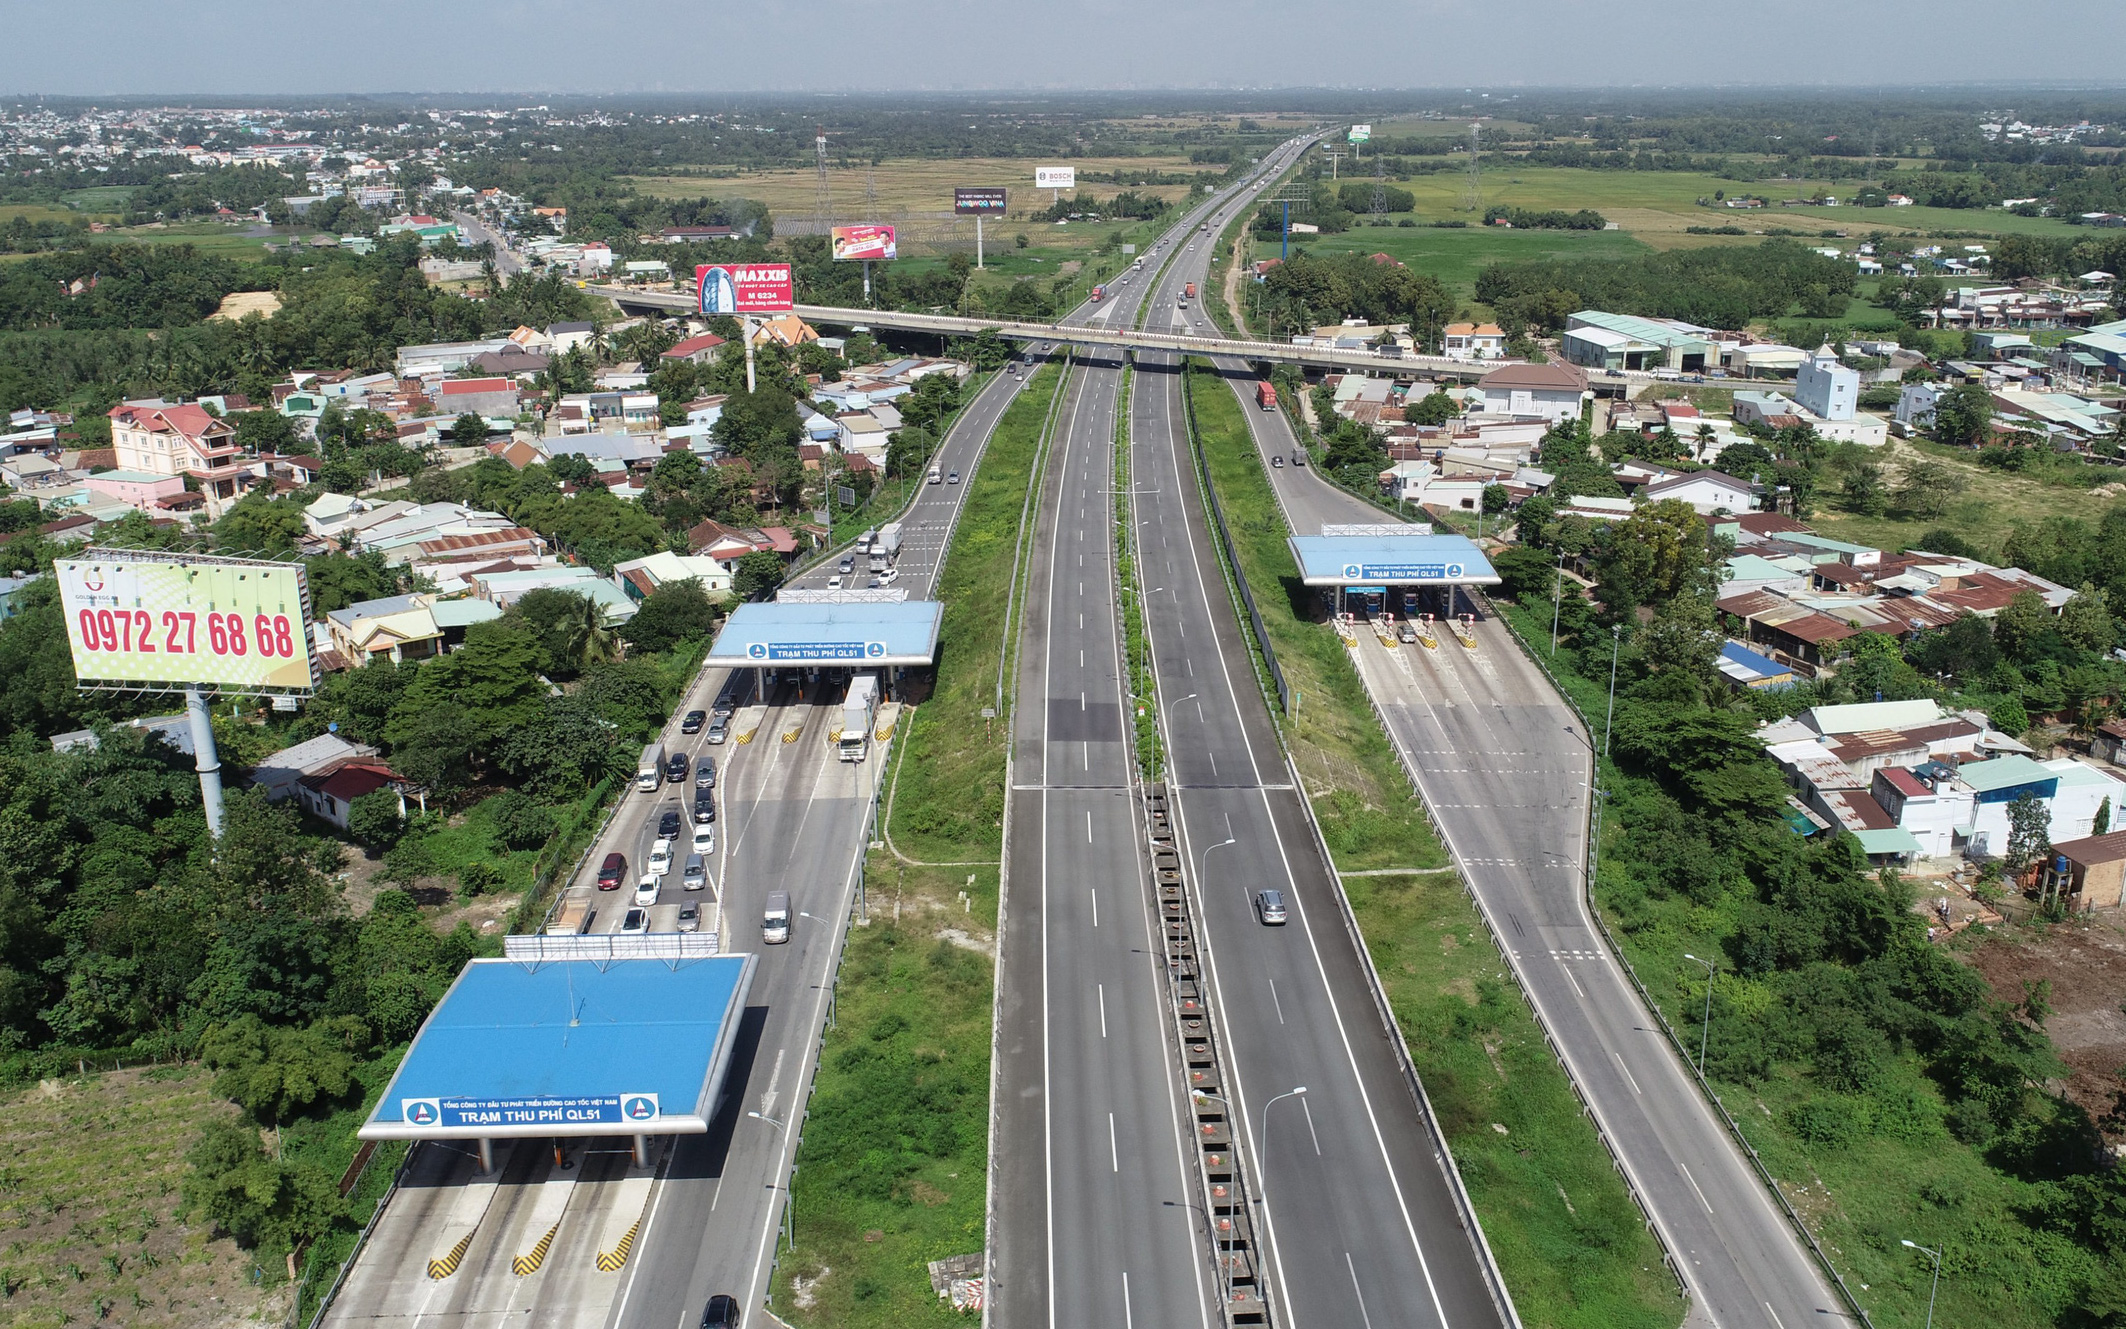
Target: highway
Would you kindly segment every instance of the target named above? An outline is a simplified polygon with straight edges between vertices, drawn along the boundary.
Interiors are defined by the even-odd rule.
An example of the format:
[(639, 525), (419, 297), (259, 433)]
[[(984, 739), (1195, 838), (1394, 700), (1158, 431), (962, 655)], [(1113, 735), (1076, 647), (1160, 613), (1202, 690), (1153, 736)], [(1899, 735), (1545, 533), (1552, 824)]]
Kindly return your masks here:
[[(1122, 375), (1120, 357), (1094, 352), (1069, 382), (1046, 467), (1031, 552), (1017, 673), (1006, 881), (998, 975), (989, 1315), (1003, 1329), (1081, 1322), (1207, 1327), (1221, 1318), (1180, 1082), (1180, 1055), (1168, 1006), (1132, 746), (1115, 581), (1114, 443)], [(1145, 304), (1148, 272), (1139, 272), (1071, 319), (1126, 325)], [(1152, 251), (1189, 241), (1216, 200), (1185, 216)]]
[[(1442, 632), (1437, 649), (1382, 646), (1374, 633), (1360, 632), (1356, 658), (1367, 687), (1387, 718), (1389, 737), (1414, 777), (1513, 966), (1680, 1269), (1693, 1300), (1693, 1323), (1789, 1329), (1848, 1312), (1702, 1097), (1593, 924), (1581, 889), (1593, 751), (1577, 717), (1498, 620), (1464, 596), (1459, 607), (1479, 613), (1474, 652)], [(1339, 489), (1311, 470), (1265, 467), (1293, 533), (1312, 534), (1328, 523), (1393, 523), (1396, 518)], [(1297, 448), (1285, 414), (1254, 409), (1246, 363), (1223, 360), (1263, 458)]]
[[(1367, 989), (1366, 961), (1338, 913), (1337, 884), (1317, 847), (1307, 810), (1284, 762), (1221, 576), (1188, 450), (1179, 376), (1171, 357), (1144, 355), (1131, 402), (1134, 519), (1143, 545), (1141, 563), (1182, 857), (1193, 885), (1215, 1021), (1223, 1028), (1238, 1121), (1250, 1151), (1265, 1223), (1273, 1306), (1282, 1322), (1301, 1325), (1476, 1326), (1501, 1323), (1473, 1239), (1458, 1217), (1450, 1178)], [(1196, 239), (1161, 280), (1153, 299), (1153, 322), (1181, 323), (1178, 296), (1185, 281), (1205, 284), (1211, 240)], [(1267, 888), (1284, 894), (1291, 922), (1276, 928), (1258, 922), (1254, 901)]]

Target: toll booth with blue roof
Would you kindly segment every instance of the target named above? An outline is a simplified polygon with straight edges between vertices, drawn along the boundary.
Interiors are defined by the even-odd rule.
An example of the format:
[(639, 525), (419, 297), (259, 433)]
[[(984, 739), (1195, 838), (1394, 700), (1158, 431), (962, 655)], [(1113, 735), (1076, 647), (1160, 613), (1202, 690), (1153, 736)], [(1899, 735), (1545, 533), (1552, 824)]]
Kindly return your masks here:
[(934, 601), (845, 601), (796, 603), (786, 602), (747, 603), (734, 610), (717, 636), (707, 661), (711, 666), (774, 669), (878, 668), (891, 671), (934, 663), (942, 618), (942, 604)]
[(716, 1111), (757, 957), (741, 954), (682, 959), (526, 960), (487, 958), (471, 960), (425, 1022), (359, 1134), (362, 1139), (471, 1139), (479, 1142), (483, 1172), (493, 1168), (490, 1142), (495, 1138), (633, 1135), (639, 1160), (651, 1135), (704, 1134)]
[(1377, 615), (1384, 608), (1391, 589), (1410, 600), (1431, 599), (1449, 613), (1455, 588), (1499, 584), (1500, 578), (1480, 548), (1466, 537), (1379, 526), (1356, 533), (1290, 537), (1289, 544), (1305, 585), (1334, 589), (1336, 610)]

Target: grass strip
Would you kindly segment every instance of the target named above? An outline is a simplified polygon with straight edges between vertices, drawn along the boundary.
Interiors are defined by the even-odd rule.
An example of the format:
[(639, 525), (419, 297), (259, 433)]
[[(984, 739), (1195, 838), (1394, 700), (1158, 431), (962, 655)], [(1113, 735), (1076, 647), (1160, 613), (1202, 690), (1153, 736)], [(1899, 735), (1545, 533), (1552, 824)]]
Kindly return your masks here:
[[(1132, 413), (1126, 409), (1116, 412), (1113, 471), (1116, 500), (1114, 511), (1117, 605), (1122, 627), (1137, 762), (1140, 776), (1149, 783), (1160, 779), (1165, 758), (1157, 725), (1155, 697), (1156, 681), (1148, 648), (1147, 629), (1136, 570), (1138, 542), (1133, 512), (1129, 421)], [(1134, 370), (1126, 366), (1122, 372), (1117, 401), (1129, 403)]]
[[(1458, 878), (1440, 873), (1345, 878), (1343, 884), (1399, 1026), (1522, 1320), (1532, 1327), (1673, 1326), (1684, 1308), (1651, 1237)], [(1373, 712), (1363, 684), (1313, 592), (1300, 583), (1281, 514), (1236, 398), (1216, 374), (1195, 373), (1188, 383), (1206, 466), (1289, 686), (1303, 696), (1284, 731), (1340, 873), (1444, 864), (1448, 861)]]
[(1042, 367), (999, 420), (980, 466), (966, 478), (969, 489), (936, 591), (944, 605), (933, 694), (902, 721), (901, 741), (909, 745), (896, 794), (892, 832), (895, 843), (910, 856), (935, 862), (997, 857), (1000, 852), (1005, 798), (1006, 726), (1003, 715), (986, 722), (979, 712), (995, 702), (1003, 641), (1021, 513), (1042, 443), (1044, 422), (1063, 375), (1058, 365)]
[[(776, 1313), (793, 1325), (861, 1329), (964, 1322), (929, 1287), (927, 1262), (983, 1249), (987, 1174), (988, 1093), (999, 867), (916, 866), (877, 850), (866, 867), (868, 926), (851, 928), (837, 985), (837, 1019), (824, 1041), (792, 1185), (796, 1248), (783, 1256), (771, 1288)], [(1053, 422), (1049, 411), (1064, 378), (1060, 365), (1043, 367), (1003, 416), (973, 477), (939, 582), (944, 608), (935, 691), (903, 724), (893, 827), (895, 843), (925, 859), (960, 861), (1000, 857), (1009, 726), (1004, 717), (985, 723), (979, 712), (992, 702), (1007, 632), (1019, 524)]]

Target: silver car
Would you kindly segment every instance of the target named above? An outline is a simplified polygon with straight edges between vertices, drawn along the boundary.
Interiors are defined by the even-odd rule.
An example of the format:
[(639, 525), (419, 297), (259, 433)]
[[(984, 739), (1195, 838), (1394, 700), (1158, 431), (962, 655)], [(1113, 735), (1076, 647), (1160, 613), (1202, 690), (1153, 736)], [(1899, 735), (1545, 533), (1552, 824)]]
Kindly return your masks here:
[(1279, 926), (1287, 923), (1287, 908), (1281, 892), (1274, 890), (1264, 890), (1257, 893), (1255, 900), (1255, 906), (1259, 919), (1264, 925)]

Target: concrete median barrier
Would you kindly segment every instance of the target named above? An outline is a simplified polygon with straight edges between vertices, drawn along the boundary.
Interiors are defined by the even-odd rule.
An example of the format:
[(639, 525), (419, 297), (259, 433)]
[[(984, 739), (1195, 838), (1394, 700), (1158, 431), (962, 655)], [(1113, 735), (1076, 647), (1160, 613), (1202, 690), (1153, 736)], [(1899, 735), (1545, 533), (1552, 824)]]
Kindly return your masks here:
[(500, 1170), (485, 1178), (473, 1177), (463, 1185), (444, 1221), (427, 1268), (429, 1278), (438, 1280), (450, 1277), (457, 1271), (499, 1187)]

